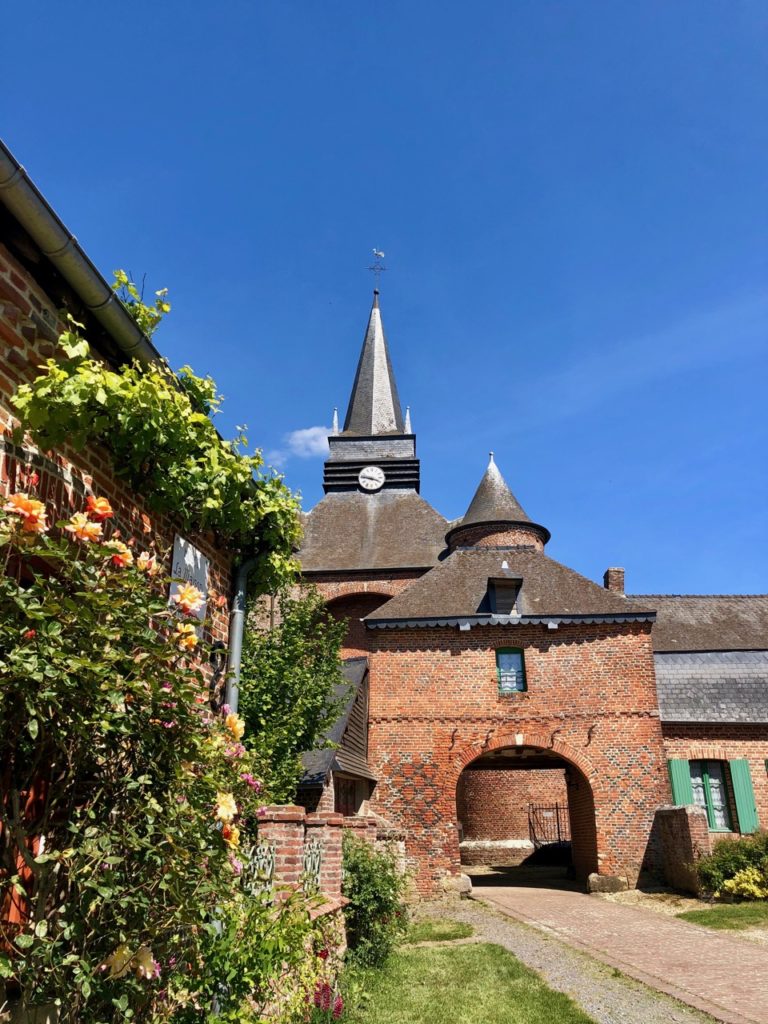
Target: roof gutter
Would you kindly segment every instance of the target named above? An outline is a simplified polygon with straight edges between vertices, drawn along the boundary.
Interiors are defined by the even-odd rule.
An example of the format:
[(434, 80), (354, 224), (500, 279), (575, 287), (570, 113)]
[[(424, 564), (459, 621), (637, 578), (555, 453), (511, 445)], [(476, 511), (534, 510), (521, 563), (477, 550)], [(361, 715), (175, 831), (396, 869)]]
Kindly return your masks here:
[(431, 617), (383, 618), (368, 617), (361, 620), (367, 629), (388, 629), (457, 627), (464, 632), (476, 626), (490, 626), (545, 625), (550, 629), (557, 629), (560, 624), (620, 624), (626, 622), (654, 622), (657, 614), (651, 610), (647, 612), (623, 613), (530, 615), (482, 615)]
[(159, 352), (139, 328), (110, 286), (93, 264), (72, 235), (4, 143), (0, 139), (0, 200), (35, 242), (45, 256), (74, 290), (86, 307), (106, 330), (126, 357), (148, 364), (160, 360)]

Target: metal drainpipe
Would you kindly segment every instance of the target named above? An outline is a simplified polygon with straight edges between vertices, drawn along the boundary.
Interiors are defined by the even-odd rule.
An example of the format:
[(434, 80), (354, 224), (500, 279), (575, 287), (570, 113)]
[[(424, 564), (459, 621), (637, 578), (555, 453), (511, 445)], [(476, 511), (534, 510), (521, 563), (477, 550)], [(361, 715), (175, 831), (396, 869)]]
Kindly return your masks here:
[(239, 700), (239, 686), (245, 618), (247, 587), (247, 581), (249, 573), (256, 563), (256, 558), (250, 558), (238, 566), (235, 578), (229, 626), (229, 647), (226, 684), (225, 689), (225, 701), (233, 712), (237, 712)]

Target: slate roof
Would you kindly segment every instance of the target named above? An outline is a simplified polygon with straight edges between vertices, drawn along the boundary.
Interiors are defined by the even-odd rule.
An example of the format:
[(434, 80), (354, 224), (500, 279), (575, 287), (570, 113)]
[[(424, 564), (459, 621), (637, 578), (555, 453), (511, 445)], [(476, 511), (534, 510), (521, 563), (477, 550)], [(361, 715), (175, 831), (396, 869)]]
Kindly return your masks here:
[(360, 356), (344, 425), (344, 433), (371, 435), (386, 433), (405, 434), (405, 426), (383, 326), (378, 299), (378, 291), (375, 289), (373, 303)]
[[(489, 523), (524, 523), (538, 526), (528, 516), (511, 491), (494, 461), (493, 453), (490, 453), (489, 464), (466, 513), (461, 521), (452, 531), (460, 528)], [(543, 527), (538, 527), (546, 536), (547, 541), (550, 535)]]
[(446, 520), (413, 490), (384, 489), (376, 494), (353, 492), (328, 493), (303, 519), (304, 537), (298, 555), (304, 572), (397, 568), (429, 567), (435, 564), (445, 547)]
[(492, 619), (488, 597), (488, 580), (506, 577), (522, 580), (516, 604), (522, 620), (544, 618), (653, 619), (653, 611), (605, 589), (531, 547), (458, 549), (437, 566), (409, 585), (407, 589), (367, 616), (366, 623), (386, 625), (398, 620)]
[(719, 651), (715, 652), (661, 653), (655, 655), (656, 676), (661, 721), (683, 723), (768, 723), (768, 651)]
[(332, 771), (338, 770), (376, 781), (366, 760), (367, 744), (367, 682), (368, 664), (365, 656), (346, 660), (343, 665), (343, 673), (347, 682), (335, 688), (334, 699), (338, 699), (346, 694), (348, 699), (340, 716), (323, 738), (339, 746), (305, 752), (302, 756), (304, 772), (299, 787), (324, 785)]
[(652, 631), (653, 646), (656, 652), (698, 651), (768, 650), (768, 595), (628, 595), (627, 600), (631, 605), (651, 606), (657, 609), (657, 619)]

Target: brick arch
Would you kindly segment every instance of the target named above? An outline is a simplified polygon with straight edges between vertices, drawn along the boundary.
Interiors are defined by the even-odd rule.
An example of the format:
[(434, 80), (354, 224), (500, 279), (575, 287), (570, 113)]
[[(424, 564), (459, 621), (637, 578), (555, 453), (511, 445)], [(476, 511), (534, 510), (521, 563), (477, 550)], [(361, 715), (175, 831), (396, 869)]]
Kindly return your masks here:
[[(455, 787), (462, 771), (478, 758), (490, 751), (506, 747), (534, 747), (556, 753), (575, 767), (583, 774), (594, 790), (597, 774), (589, 759), (570, 745), (552, 736), (552, 732), (520, 732), (509, 729), (496, 734), (486, 743), (475, 742), (462, 747), (451, 762), (451, 782)], [(522, 736), (522, 742), (516, 742)]]
[(316, 585), (328, 603), (343, 597), (348, 597), (369, 594), (380, 594), (385, 597), (393, 597), (400, 593), (412, 580), (414, 575), (400, 578), (396, 577), (370, 580), (329, 580), (315, 581)]
[(370, 589), (365, 591), (352, 591), (346, 594), (338, 595), (326, 601), (326, 607), (334, 618), (346, 620), (347, 632), (342, 647), (342, 654), (344, 658), (368, 654), (371, 644), (371, 635), (360, 620), (391, 599), (391, 595)]
[(449, 784), (458, 798), (459, 781), (462, 772), (481, 756), (491, 751), (506, 747), (535, 748), (555, 753), (569, 765), (576, 769), (584, 779), (585, 785), (577, 784), (568, 791), (568, 810), (571, 829), (571, 854), (576, 877), (583, 881), (599, 868), (596, 804), (597, 774), (590, 760), (585, 755), (557, 737), (552, 731), (527, 731), (522, 726), (518, 730), (506, 729), (491, 738), (485, 743), (476, 742), (462, 747), (449, 766)]

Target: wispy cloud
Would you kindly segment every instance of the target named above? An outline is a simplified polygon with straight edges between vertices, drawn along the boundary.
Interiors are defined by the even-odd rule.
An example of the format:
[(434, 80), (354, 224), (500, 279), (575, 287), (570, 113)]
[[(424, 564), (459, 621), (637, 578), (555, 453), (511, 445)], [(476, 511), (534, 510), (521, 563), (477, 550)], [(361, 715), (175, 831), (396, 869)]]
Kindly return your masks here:
[[(530, 381), (528, 387), (519, 394), (515, 420), (500, 431), (501, 437), (512, 432), (523, 434), (535, 433), (542, 425), (578, 416), (616, 397), (642, 388), (659, 379), (680, 377), (699, 368), (744, 358), (765, 348), (767, 340), (768, 293), (754, 293), (722, 305), (690, 315), (649, 334), (612, 341), (596, 340), (584, 344), (580, 358)], [(487, 418), (477, 420), (478, 430), (487, 433)]]
[(305, 459), (310, 458), (325, 458), (329, 452), (328, 437), (331, 431), (327, 426), (318, 425), (295, 430), (284, 435), (282, 447), (268, 451), (266, 455), (266, 462), (277, 468), (284, 466), (289, 459), (293, 457)]

